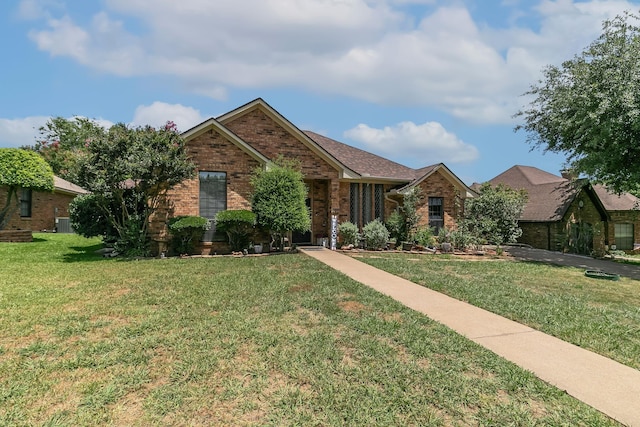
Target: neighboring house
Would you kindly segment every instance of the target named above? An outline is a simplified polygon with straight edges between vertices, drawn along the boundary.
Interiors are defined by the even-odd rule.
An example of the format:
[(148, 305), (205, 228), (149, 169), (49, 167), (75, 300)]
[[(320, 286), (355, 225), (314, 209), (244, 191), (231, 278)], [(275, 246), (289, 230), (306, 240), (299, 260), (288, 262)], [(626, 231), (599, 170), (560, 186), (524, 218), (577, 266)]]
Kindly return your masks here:
[[(19, 230), (72, 232), (68, 224), (69, 210), (69, 203), (78, 195), (88, 193), (84, 189), (59, 177), (54, 176), (54, 192), (40, 192), (24, 189), (18, 189), (19, 203), (8, 224), (6, 230)], [(6, 200), (6, 188), (0, 187), (0, 200)]]
[(613, 249), (630, 251), (640, 248), (640, 200), (636, 197), (628, 193), (617, 195), (610, 192), (602, 185), (593, 185), (595, 190), (609, 214), (610, 218), (608, 225), (608, 243)]
[(596, 190), (587, 180), (579, 179), (575, 180), (568, 176), (557, 176), (533, 167), (516, 165), (489, 181), (492, 185), (504, 184), (514, 189), (524, 189), (528, 195), (528, 201), (518, 222), (524, 234), (517, 241), (537, 248), (587, 254), (594, 252), (603, 253), (606, 249), (610, 238), (609, 226), (611, 217), (600, 199)]
[[(404, 193), (414, 187), (420, 187), (425, 198), (420, 210), (423, 215), (423, 223), (436, 227), (455, 227), (456, 218), (460, 215), (465, 198), (472, 194), (471, 190), (442, 163), (416, 170), (312, 132), (303, 132), (261, 99), (257, 99), (217, 118), (212, 118), (183, 133), (189, 154), (197, 166), (197, 177), (182, 184), (169, 191), (167, 207), (156, 216), (152, 229), (160, 250), (164, 250), (167, 238), (166, 218), (179, 215), (198, 215), (211, 219), (222, 209), (251, 209), (251, 175), (256, 168), (264, 168), (279, 156), (296, 159), (300, 162), (305, 181), (309, 191), (307, 202), (313, 224), (309, 233), (291, 235), (293, 244), (316, 244), (323, 238), (329, 238), (332, 215), (336, 215), (339, 222), (351, 221), (361, 227), (375, 218), (386, 219), (402, 202)], [(224, 250), (224, 236), (218, 236), (213, 229), (204, 236), (201, 249), (204, 254)]]

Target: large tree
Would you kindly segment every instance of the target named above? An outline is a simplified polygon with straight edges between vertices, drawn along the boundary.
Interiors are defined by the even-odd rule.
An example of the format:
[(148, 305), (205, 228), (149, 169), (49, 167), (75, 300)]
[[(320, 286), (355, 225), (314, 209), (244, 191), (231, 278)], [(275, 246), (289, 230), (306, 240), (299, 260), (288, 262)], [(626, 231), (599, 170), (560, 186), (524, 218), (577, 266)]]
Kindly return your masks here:
[(0, 148), (0, 186), (6, 190), (6, 199), (4, 204), (0, 209), (0, 230), (4, 229), (7, 225), (13, 214), (19, 209), (20, 201), (18, 194), (18, 189), (26, 189), (36, 191), (53, 191), (54, 187), (53, 177), (53, 173), (50, 166), (37, 154), (31, 151), (14, 148)]
[(569, 167), (575, 172), (582, 173), (616, 192), (629, 192), (640, 196), (640, 29), (637, 15), (626, 13), (603, 23), (603, 34), (582, 52), (559, 66), (549, 65), (543, 72), (543, 78), (524, 95), (533, 97), (528, 106), (514, 115), (524, 119), (524, 123), (515, 128), (526, 130), (528, 142), (547, 151), (566, 154)]
[(39, 128), (39, 135), (34, 146), (23, 147), (38, 152), (50, 165), (53, 170), (54, 174), (71, 182), (78, 183), (77, 170), (79, 158), (86, 154), (89, 144), (93, 141), (104, 136), (106, 132), (104, 128), (94, 121), (83, 117), (75, 117), (71, 119), (67, 119), (60, 117), (51, 118), (44, 126)]
[(79, 159), (78, 176), (79, 184), (94, 194), (93, 202), (101, 210), (101, 214), (115, 231), (119, 250), (129, 255), (146, 255), (149, 241), (148, 227), (151, 215), (158, 209), (168, 189), (193, 176), (195, 167), (187, 156), (184, 141), (173, 125), (170, 121), (164, 128), (157, 130), (149, 126), (134, 128), (130, 128), (123, 124), (115, 124), (103, 136), (87, 143), (87, 153)]
[(280, 157), (266, 169), (258, 168), (254, 173), (251, 180), (253, 186), (252, 203), (252, 210), (256, 215), (257, 223), (271, 232), (272, 236), (278, 247), (282, 247), (282, 239), (288, 231), (305, 232), (311, 229), (310, 213), (306, 205), (306, 199), (308, 191), (303, 179), (303, 175), (297, 162)]

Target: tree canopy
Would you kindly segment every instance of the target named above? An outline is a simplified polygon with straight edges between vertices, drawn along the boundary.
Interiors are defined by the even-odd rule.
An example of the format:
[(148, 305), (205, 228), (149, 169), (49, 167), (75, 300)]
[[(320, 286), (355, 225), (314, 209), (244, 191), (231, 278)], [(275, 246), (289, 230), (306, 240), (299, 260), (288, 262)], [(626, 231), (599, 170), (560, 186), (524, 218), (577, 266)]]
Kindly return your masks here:
[(187, 157), (184, 141), (170, 121), (165, 127), (157, 130), (149, 126), (134, 128), (130, 128), (123, 124), (115, 124), (104, 135), (87, 144), (87, 153), (78, 160), (78, 183), (86, 189), (92, 192), (95, 198), (92, 202), (101, 209), (102, 215), (118, 233), (117, 239), (122, 251), (130, 255), (146, 255), (147, 251), (149, 218), (158, 209), (168, 189), (193, 176), (196, 167)]
[(39, 128), (39, 135), (34, 146), (23, 147), (38, 152), (50, 165), (55, 175), (74, 183), (78, 184), (77, 170), (79, 158), (86, 154), (88, 145), (93, 141), (104, 136), (106, 132), (104, 128), (94, 121), (83, 117), (75, 117), (71, 119), (67, 119), (60, 117), (55, 117)]
[[(38, 191), (53, 191), (54, 187), (53, 177), (53, 173), (51, 168), (44, 159), (34, 152), (15, 148), (0, 148), (0, 187), (6, 187), (7, 192), (5, 204), (0, 210), (0, 230), (4, 229), (7, 225), (12, 216), (13, 212), (17, 210), (19, 206), (19, 198), (17, 193), (18, 189), (23, 188)], [(15, 199), (15, 205), (11, 202)]]
[(307, 188), (303, 180), (303, 175), (297, 162), (280, 157), (267, 169), (258, 168), (252, 176), (251, 182), (253, 187), (252, 202), (252, 211), (256, 214), (257, 224), (271, 231), (279, 245), (285, 233), (290, 231), (305, 232), (310, 230), (311, 224), (309, 211), (306, 205)]
[(570, 167), (575, 172), (582, 173), (616, 192), (629, 192), (640, 197), (640, 100), (640, 28), (638, 24), (639, 17), (628, 12), (604, 23), (602, 35), (573, 59), (563, 62), (561, 66), (549, 65), (543, 72), (543, 78), (524, 95), (533, 97), (528, 106), (516, 113), (515, 117), (524, 118), (524, 123), (515, 128), (527, 131), (527, 141), (533, 145), (542, 147), (547, 151), (565, 154)]
[(483, 240), (498, 245), (506, 243), (513, 243), (521, 236), (522, 231), (517, 223), (522, 214), (528, 198), (525, 190), (514, 190), (507, 186), (501, 185), (493, 186), (486, 182), (480, 188), (478, 197), (466, 199), (464, 213), (464, 224), (471, 233)]

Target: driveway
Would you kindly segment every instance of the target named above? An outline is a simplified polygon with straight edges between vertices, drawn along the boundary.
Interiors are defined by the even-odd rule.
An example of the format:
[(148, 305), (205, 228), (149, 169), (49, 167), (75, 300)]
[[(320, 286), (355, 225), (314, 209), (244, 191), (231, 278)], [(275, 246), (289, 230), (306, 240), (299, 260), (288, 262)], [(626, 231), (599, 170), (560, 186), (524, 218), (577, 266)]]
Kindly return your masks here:
[(640, 266), (615, 262), (610, 260), (596, 259), (585, 256), (577, 255), (518, 246), (509, 246), (504, 248), (510, 255), (519, 260), (545, 263), (564, 266), (569, 266), (584, 269), (597, 270), (601, 270), (608, 273), (612, 273), (637, 280), (640, 280)]

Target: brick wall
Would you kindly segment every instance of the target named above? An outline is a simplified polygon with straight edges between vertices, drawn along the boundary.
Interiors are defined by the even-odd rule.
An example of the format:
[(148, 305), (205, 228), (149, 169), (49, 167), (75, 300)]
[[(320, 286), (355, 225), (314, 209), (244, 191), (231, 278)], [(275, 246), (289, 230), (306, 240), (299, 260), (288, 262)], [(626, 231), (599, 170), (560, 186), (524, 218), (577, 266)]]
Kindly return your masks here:
[[(192, 139), (187, 142), (187, 152), (197, 166), (197, 171), (227, 172), (227, 209), (251, 209), (250, 199), (251, 187), (250, 180), (252, 172), (261, 164), (218, 132), (212, 129)], [(166, 221), (172, 217), (182, 215), (199, 215), (199, 180), (197, 176), (193, 179), (188, 180), (178, 185), (168, 192), (167, 199), (152, 220), (151, 233), (153, 239), (165, 244), (169, 237), (167, 232)], [(203, 253), (223, 252), (229, 249), (223, 244), (214, 243), (202, 246)], [(153, 248), (155, 252), (163, 248)]]
[(455, 185), (448, 180), (440, 171), (437, 171), (419, 184), (419, 188), (422, 190), (423, 202), (418, 208), (418, 214), (422, 216), (419, 225), (424, 226), (429, 225), (428, 204), (429, 197), (443, 197), (444, 223), (444, 227), (448, 229), (455, 229), (457, 224), (457, 220), (463, 213), (463, 200), (460, 199)]
[[(31, 218), (20, 217), (17, 206), (6, 229), (40, 231), (44, 230), (53, 231), (56, 225), (55, 220), (56, 217), (69, 217), (68, 206), (75, 196), (58, 192), (33, 192), (32, 194), (32, 207)], [(3, 206), (6, 201), (7, 193), (6, 188), (0, 188), (0, 205)]]
[(274, 160), (278, 155), (299, 160), (306, 179), (337, 179), (339, 175), (337, 170), (306, 146), (288, 131), (278, 124), (260, 109), (254, 109), (241, 116), (225, 122), (225, 126), (265, 156)]
[(609, 245), (615, 245), (615, 224), (633, 224), (634, 238), (634, 243), (640, 243), (640, 211), (609, 211), (611, 221), (608, 222), (608, 242), (605, 242)]
[[(530, 245), (536, 248), (558, 251), (564, 251), (568, 250), (567, 243), (572, 224), (581, 222), (591, 225), (594, 233), (593, 238), (593, 250), (597, 253), (603, 253), (605, 244), (606, 232), (606, 223), (601, 220), (599, 211), (591, 199), (585, 193), (581, 193), (573, 202), (568, 209), (563, 219), (555, 222), (526, 222), (519, 223), (523, 233), (518, 242)], [(582, 207), (579, 206), (582, 201)]]
[(18, 242), (22, 243), (27, 242), (33, 242), (32, 231), (30, 230), (0, 230), (0, 242)]

